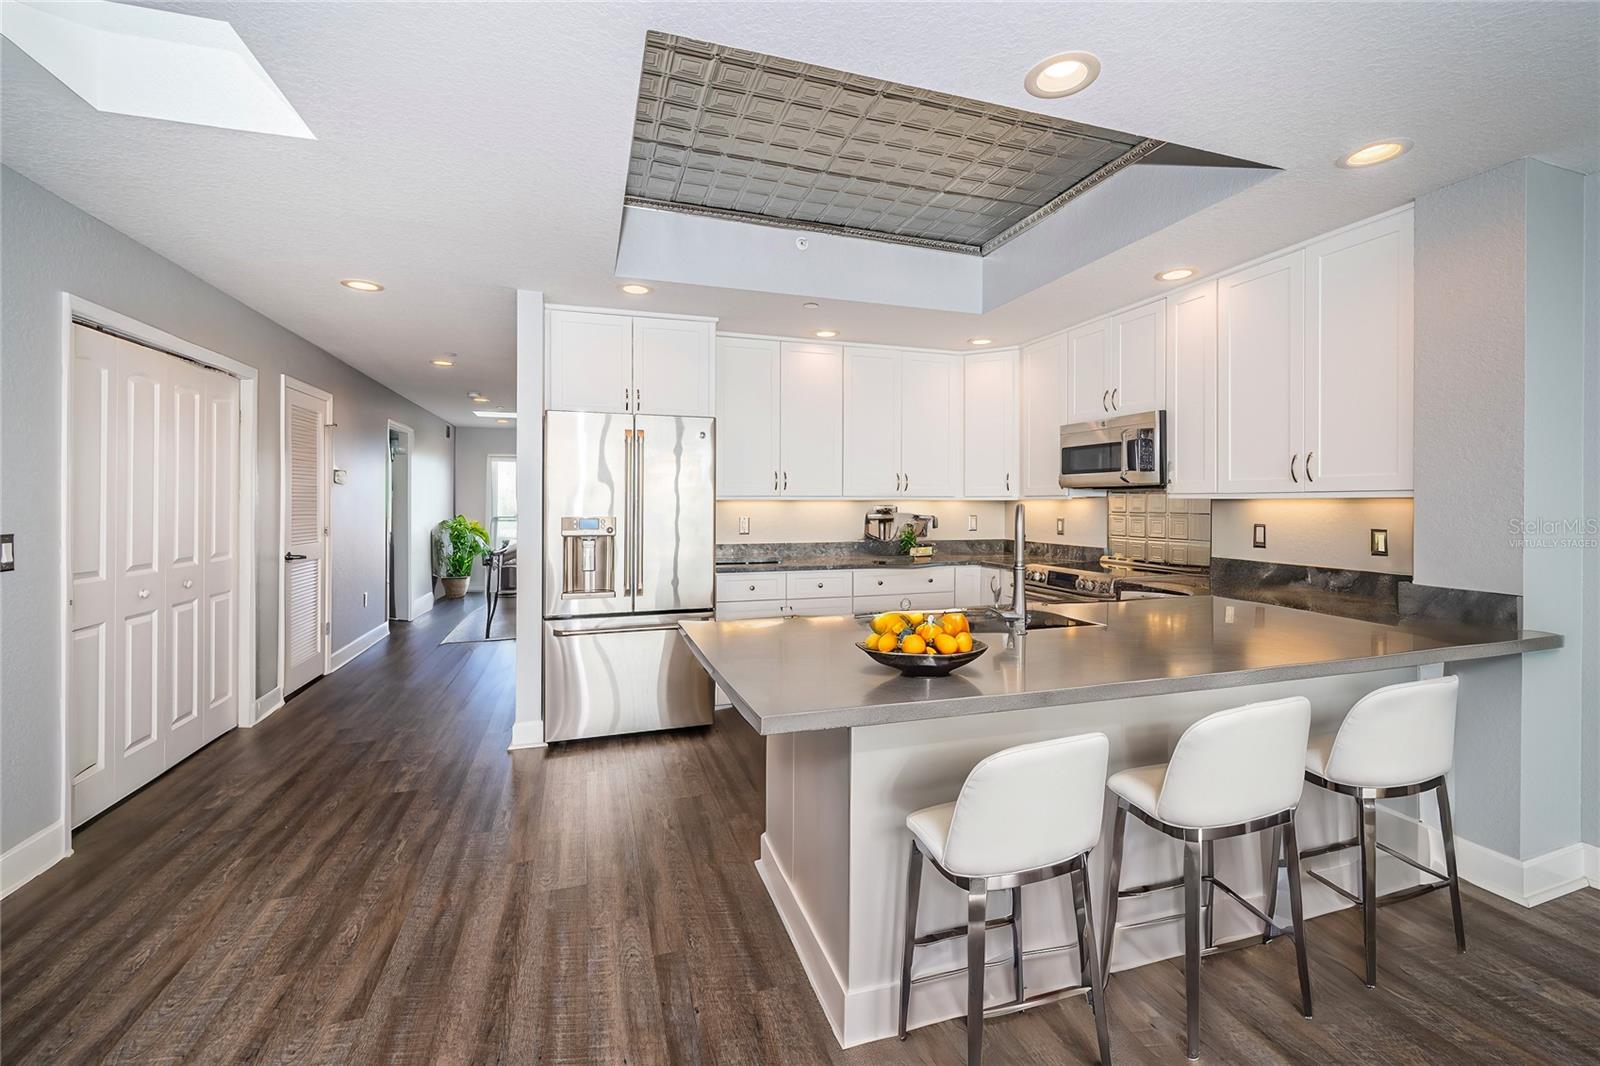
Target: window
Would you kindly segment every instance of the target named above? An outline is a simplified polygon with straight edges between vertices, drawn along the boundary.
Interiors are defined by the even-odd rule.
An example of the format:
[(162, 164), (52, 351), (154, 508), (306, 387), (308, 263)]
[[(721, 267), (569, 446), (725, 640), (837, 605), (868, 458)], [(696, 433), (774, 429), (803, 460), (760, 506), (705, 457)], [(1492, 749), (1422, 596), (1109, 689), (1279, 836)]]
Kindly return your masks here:
[(489, 457), (488, 496), (489, 528), (491, 547), (498, 549), (517, 539), (516, 460), (514, 456), (496, 455)]

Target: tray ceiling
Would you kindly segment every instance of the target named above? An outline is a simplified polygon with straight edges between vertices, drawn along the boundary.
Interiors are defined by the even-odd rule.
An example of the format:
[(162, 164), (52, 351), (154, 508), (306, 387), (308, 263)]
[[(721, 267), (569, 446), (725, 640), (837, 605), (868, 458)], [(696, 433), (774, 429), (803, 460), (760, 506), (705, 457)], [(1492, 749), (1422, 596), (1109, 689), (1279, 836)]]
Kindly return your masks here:
[(826, 230), (984, 255), (1091, 186), (1161, 146), (1159, 142), (1134, 135), (782, 58), (652, 31), (647, 32), (626, 191), (628, 205), (720, 215), (760, 223)]

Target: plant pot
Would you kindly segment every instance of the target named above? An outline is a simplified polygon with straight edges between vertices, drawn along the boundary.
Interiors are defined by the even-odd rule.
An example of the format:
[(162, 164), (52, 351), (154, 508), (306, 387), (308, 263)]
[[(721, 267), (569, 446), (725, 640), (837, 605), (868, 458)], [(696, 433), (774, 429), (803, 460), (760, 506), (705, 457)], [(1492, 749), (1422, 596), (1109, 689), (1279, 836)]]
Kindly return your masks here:
[(447, 577), (442, 578), (444, 589), (445, 599), (464, 599), (468, 591), (469, 577)]

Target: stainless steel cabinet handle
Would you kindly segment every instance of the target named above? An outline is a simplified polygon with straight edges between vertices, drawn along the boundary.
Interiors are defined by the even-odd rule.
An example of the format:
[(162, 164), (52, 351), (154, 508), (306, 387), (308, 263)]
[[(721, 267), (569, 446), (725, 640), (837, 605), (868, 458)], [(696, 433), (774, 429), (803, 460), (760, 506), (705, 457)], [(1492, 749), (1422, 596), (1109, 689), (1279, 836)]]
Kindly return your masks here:
[(1119, 409), (1118, 397), (1119, 393), (1119, 388), (1113, 388), (1111, 392), (1111, 405), (1112, 409)]
[(679, 626), (675, 623), (670, 624), (629, 626), (620, 626), (595, 629), (565, 630), (552, 630), (552, 636), (564, 638), (601, 635), (637, 633), (676, 630)]
[[(628, 526), (627, 533), (623, 541), (624, 553), (623, 594), (631, 594), (634, 570), (633, 553), (633, 514), (625, 515)], [(633, 430), (624, 430), (625, 450), (624, 472), (625, 476), (624, 501), (632, 501), (634, 492), (633, 467)]]
[(929, 584), (933, 583), (934, 579), (930, 577), (927, 580)]
[(788, 479), (787, 471), (785, 470), (782, 475), (782, 485), (783, 491), (787, 491)]
[(636, 409), (642, 409), (641, 390), (637, 387), (633, 389), (634, 399)]
[(1304, 470), (1308, 483), (1314, 483), (1314, 478), (1312, 474), (1312, 463), (1314, 451), (1307, 453), (1304, 464)]
[(1009, 471), (1005, 476), (1005, 491), (1009, 493), (1011, 487), (1010, 480), (1011, 482)]
[(1103, 410), (1110, 411), (1109, 400), (1110, 390), (1106, 390), (1103, 394), (1102, 401)]
[(624, 407), (625, 411), (630, 410), (629, 397), (630, 389), (625, 386), (623, 390), (624, 400)]
[(777, 492), (779, 488), (779, 472), (775, 469), (773, 473), (773, 491)]
[(908, 492), (909, 490), (909, 474), (904, 474), (904, 490)]
[(1292, 480), (1296, 483), (1300, 482), (1295, 470), (1295, 464), (1298, 459), (1298, 453), (1296, 453), (1291, 457), (1291, 461), (1289, 465), (1289, 470)]

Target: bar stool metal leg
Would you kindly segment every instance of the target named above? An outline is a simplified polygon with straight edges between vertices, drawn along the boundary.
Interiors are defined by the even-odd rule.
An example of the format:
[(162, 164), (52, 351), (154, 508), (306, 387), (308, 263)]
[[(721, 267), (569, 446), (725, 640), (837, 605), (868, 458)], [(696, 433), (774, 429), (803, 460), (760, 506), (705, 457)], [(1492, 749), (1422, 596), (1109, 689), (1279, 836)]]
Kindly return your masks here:
[(1203, 912), (1203, 947), (1208, 950), (1214, 946), (1214, 912), (1215, 874), (1214, 841), (1206, 840), (1202, 846)]
[(1107, 910), (1105, 942), (1101, 950), (1100, 969), (1105, 982), (1109, 982), (1111, 972), (1110, 961), (1116, 934), (1120, 885), (1120, 869), (1127, 818), (1127, 808), (1120, 801), (1116, 807), (1111, 838), (1111, 849), (1108, 864), (1106, 902)]
[(1197, 841), (1186, 841), (1184, 856), (1185, 918), (1186, 953), (1185, 958), (1187, 1033), (1187, 1058), (1193, 1060), (1199, 1058), (1201, 934), (1201, 873), (1203, 845)]
[(1365, 985), (1369, 988), (1376, 988), (1377, 964), (1377, 943), (1376, 924), (1378, 901), (1376, 886), (1376, 799), (1363, 795), (1359, 800), (1360, 810), (1360, 837), (1362, 886), (1361, 901), (1365, 958)]
[(901, 976), (899, 994), (898, 1038), (903, 1041), (907, 1038), (907, 1025), (913, 955), (920, 890), (922, 863), (920, 851), (913, 840), (910, 847), (901, 967)]
[(1015, 991), (1014, 1002), (1021, 1003), (1025, 997), (1023, 965), (1023, 957), (1020, 940), (1021, 904), (1021, 885), (1011, 889), (1011, 905), (1012, 917), (1011, 924)]
[[(1308, 958), (1303, 914), (1299, 847), (1295, 821), (1292, 819), (1282, 827), (1282, 834), (1286, 844), (1289, 894), (1298, 973), (1301, 990), (1301, 1014), (1308, 1019), (1312, 1018), (1312, 1007)], [(1274, 863), (1274, 881), (1277, 867)], [(1274, 840), (1278, 839), (1278, 834), (1274, 832)]]
[(980, 1066), (982, 1055), (984, 985), (986, 954), (985, 950), (987, 921), (986, 915), (987, 893), (983, 879), (974, 879), (968, 882), (967, 932), (968, 950), (968, 998), (967, 1009), (968, 1049), (967, 1066)]
[(1070, 874), (1078, 938), (1081, 970), (1080, 978), (1090, 989), (1088, 996), (1095, 1020), (1101, 1066), (1110, 1066), (1111, 1061), (1108, 1022), (1108, 1012), (1099, 952), (1095, 943), (1094, 924), (1089, 883), (1086, 869), (1080, 868)]
[(1454, 840), (1452, 819), (1446, 784), (1441, 779), (1436, 792), (1444, 845), (1450, 896), (1453, 914), (1454, 928), (1458, 952), (1463, 953), (1467, 950)]
[(1266, 944), (1271, 938), (1277, 903), (1278, 887), (1278, 874), (1282, 841), (1281, 827), (1274, 827), (1268, 834), (1269, 842), (1268, 861), (1266, 873), (1266, 881), (1265, 914), (1268, 920), (1264, 924), (1261, 943)]

